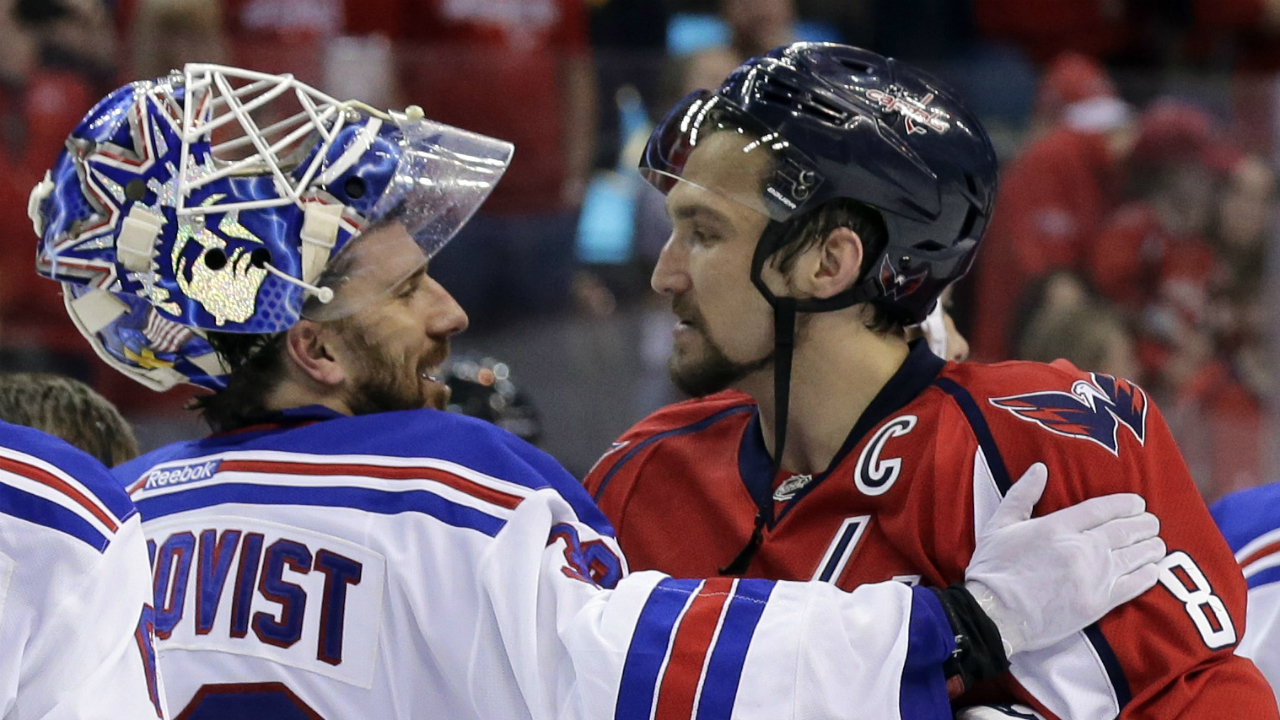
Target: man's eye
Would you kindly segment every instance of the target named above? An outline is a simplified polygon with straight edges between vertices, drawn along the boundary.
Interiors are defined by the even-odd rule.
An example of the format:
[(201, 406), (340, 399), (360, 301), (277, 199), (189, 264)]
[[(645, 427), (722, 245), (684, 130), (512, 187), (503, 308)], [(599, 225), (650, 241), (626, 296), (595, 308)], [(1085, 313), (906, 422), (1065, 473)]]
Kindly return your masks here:
[(691, 234), (694, 243), (703, 245), (716, 243), (721, 237), (717, 234), (699, 229), (695, 229)]
[(403, 299), (407, 299), (413, 295), (417, 289), (419, 283), (416, 281), (409, 282), (403, 285), (396, 294), (396, 297)]

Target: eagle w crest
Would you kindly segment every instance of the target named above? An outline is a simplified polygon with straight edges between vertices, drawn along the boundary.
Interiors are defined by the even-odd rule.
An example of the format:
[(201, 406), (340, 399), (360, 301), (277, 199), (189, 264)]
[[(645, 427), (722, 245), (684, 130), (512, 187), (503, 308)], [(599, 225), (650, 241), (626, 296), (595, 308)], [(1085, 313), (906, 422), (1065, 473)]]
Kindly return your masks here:
[(1091, 373), (1089, 380), (1078, 380), (1073, 383), (1069, 392), (1055, 391), (1043, 391), (990, 399), (991, 405), (1007, 410), (1020, 419), (1034, 423), (1045, 429), (1060, 435), (1093, 441), (1118, 456), (1119, 452), (1119, 428), (1123, 426), (1129, 430), (1141, 445), (1145, 440), (1145, 423), (1149, 401), (1144, 392), (1131, 382), (1100, 373)]

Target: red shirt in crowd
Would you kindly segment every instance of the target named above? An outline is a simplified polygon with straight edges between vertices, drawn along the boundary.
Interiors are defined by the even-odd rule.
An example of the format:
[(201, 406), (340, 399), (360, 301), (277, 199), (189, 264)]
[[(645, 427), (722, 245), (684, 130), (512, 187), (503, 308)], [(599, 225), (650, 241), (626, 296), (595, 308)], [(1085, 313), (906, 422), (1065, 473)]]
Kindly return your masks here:
[(431, 119), (513, 142), (518, 150), (501, 183), (483, 207), (486, 213), (534, 213), (554, 211), (563, 205), (561, 191), (567, 173), (562, 139), (566, 124), (573, 124), (576, 119), (564, 116), (563, 63), (583, 56), (589, 49), (587, 15), (580, 0), (424, 0), (402, 4), (399, 38), (404, 44), (399, 53), (406, 102), (421, 105)]
[(1010, 358), (1008, 342), (1014, 310), (1029, 281), (1053, 269), (1081, 270), (1086, 262), (1088, 248), (1110, 209), (1116, 172), (1103, 135), (1077, 132), (1060, 125), (1028, 146), (1003, 172), (992, 221), (988, 228), (977, 261), (977, 319), (973, 340), (974, 358), (993, 361)]

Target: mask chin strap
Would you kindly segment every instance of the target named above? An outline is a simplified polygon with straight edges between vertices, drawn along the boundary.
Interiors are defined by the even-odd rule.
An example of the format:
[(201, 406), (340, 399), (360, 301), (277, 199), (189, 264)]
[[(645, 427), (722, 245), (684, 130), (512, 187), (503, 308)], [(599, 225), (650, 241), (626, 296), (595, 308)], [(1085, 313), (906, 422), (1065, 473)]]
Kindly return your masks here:
[[(762, 279), (762, 270), (767, 261), (782, 247), (792, 228), (802, 218), (793, 218), (785, 222), (770, 220), (757, 244), (752, 262), (752, 282), (774, 309), (774, 438), (771, 467), (771, 480), (780, 470), (785, 447), (793, 355), (794, 356), (796, 319), (798, 313), (825, 312), (845, 308), (866, 299), (860, 283), (841, 293), (826, 299), (801, 299), (787, 296), (777, 297)], [(745, 573), (763, 541), (763, 530), (773, 519), (773, 506), (771, 496), (767, 496), (757, 510), (752, 533), (748, 542), (729, 564), (717, 571), (722, 575), (737, 576)]]

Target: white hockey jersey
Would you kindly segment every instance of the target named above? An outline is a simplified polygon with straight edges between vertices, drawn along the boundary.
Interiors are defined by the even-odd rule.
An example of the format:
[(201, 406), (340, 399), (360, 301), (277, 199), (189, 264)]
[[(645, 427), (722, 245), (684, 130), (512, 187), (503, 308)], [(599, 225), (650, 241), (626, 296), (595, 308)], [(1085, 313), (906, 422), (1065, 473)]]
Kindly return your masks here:
[(940, 665), (955, 644), (940, 606), (929, 591), (891, 583), (844, 593), (830, 586), (740, 579), (676, 580), (652, 571), (629, 576), (609, 526), (575, 480), (543, 453), (485, 422), (430, 410), (347, 417), (314, 406), (282, 414), (281, 423), (170, 446), (116, 469), (140, 508), (154, 555), (157, 647), (173, 715), (182, 718), (540, 718), (951, 718)]
[(122, 488), (98, 461), (58, 439), (32, 429), (0, 422), (0, 718), (11, 720), (66, 718), (80, 720), (146, 720), (169, 716), (162, 712), (151, 629), (151, 578), (139, 516)]
[(1267, 679), (1280, 702), (1280, 483), (1272, 483), (1228, 494), (1212, 506), (1211, 512), (1227, 540), (1245, 577), (1248, 587), (1245, 628), (1236, 650), (1236, 654), (1251, 658)]

